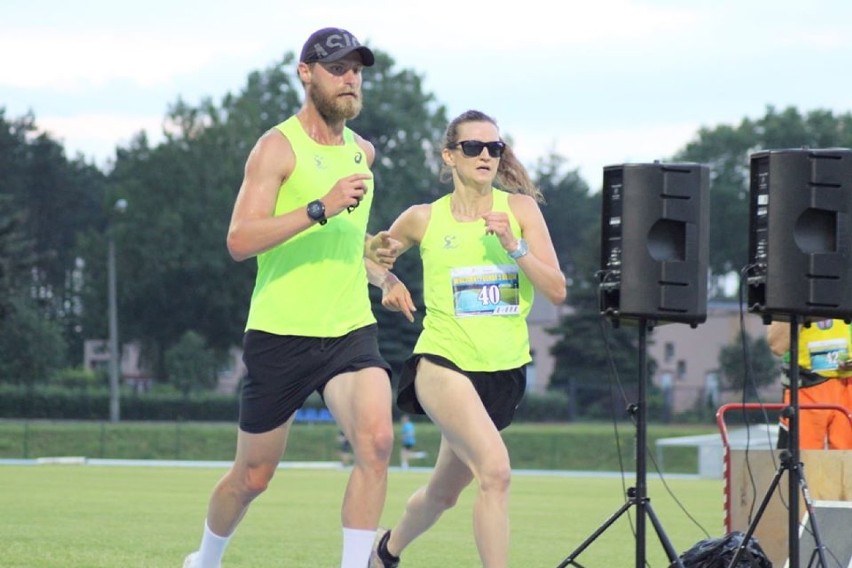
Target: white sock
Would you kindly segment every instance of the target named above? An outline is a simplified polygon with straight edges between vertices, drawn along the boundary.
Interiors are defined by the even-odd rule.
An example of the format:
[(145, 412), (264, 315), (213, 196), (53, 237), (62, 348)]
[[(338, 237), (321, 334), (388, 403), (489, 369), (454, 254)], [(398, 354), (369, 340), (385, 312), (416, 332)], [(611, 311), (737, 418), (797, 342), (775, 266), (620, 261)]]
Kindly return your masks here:
[(195, 568), (220, 568), (222, 557), (227, 546), (230, 540), (230, 536), (224, 537), (214, 534), (205, 521), (204, 531), (196, 562)]
[(343, 550), (341, 564), (341, 568), (363, 568), (368, 565), (370, 555), (377, 530), (363, 530), (343, 527)]

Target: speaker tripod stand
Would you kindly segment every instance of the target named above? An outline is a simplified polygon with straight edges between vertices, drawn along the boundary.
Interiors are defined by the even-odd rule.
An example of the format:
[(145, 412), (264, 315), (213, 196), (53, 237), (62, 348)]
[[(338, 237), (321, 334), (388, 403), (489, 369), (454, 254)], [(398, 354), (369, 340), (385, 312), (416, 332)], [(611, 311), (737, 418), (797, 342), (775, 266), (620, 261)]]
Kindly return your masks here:
[(639, 368), (638, 401), (627, 408), (635, 419), (636, 431), (636, 486), (628, 489), (626, 502), (580, 545), (559, 564), (557, 568), (564, 568), (569, 566), (582, 567), (576, 560), (583, 551), (588, 547), (625, 513), (635, 506), (637, 510), (635, 537), (635, 568), (646, 568), (646, 516), (651, 522), (670, 562), (679, 568), (684, 568), (652, 507), (647, 494), (646, 474), (647, 466), (646, 454), (647, 450), (646, 394), (647, 370), (647, 334), (652, 325), (645, 319), (639, 319), (639, 353), (638, 358)]
[[(796, 315), (790, 315), (790, 404), (784, 409), (783, 414), (788, 420), (788, 448), (780, 453), (780, 464), (760, 505), (746, 532), (741, 545), (727, 568), (736, 568), (745, 551), (746, 546), (751, 538), (784, 473), (788, 473), (788, 568), (800, 568), (799, 539), (799, 506), (798, 491), (801, 490), (814, 539), (815, 547), (806, 566), (828, 568), (825, 555), (825, 548), (819, 535), (813, 503), (806, 483), (800, 458), (799, 429), (800, 408), (798, 398), (799, 386), (798, 341), (799, 336), (798, 321)], [(820, 562), (814, 565), (816, 559)]]

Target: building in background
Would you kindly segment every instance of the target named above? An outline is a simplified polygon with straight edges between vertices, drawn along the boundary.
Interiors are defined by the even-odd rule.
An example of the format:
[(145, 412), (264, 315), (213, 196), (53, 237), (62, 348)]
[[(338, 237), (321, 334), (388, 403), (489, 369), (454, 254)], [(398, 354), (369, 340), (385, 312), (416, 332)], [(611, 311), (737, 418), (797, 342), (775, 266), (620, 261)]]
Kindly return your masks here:
[(559, 339), (546, 330), (557, 327), (562, 317), (570, 312), (572, 308), (566, 304), (554, 305), (539, 294), (534, 297), (534, 301), (527, 319), (533, 361), (527, 368), (527, 392), (541, 394), (547, 391), (554, 368), (555, 360), (550, 351), (552, 347)]
[[(146, 392), (153, 386), (154, 380), (153, 373), (148, 370), (141, 360), (141, 352), (140, 345), (136, 342), (132, 342), (121, 345), (120, 352), (119, 376), (121, 385), (129, 388), (137, 392)], [(234, 346), (229, 352), (229, 357), (218, 373), (218, 383), (216, 391), (222, 393), (235, 393), (243, 376), (246, 372), (242, 359), (242, 350)], [(85, 369), (107, 373), (110, 359), (109, 345), (107, 340), (94, 339), (84, 341), (84, 358), (83, 365)]]
[[(746, 312), (741, 315), (739, 302), (734, 301), (709, 301), (707, 309), (707, 321), (694, 328), (682, 323), (668, 323), (656, 326), (649, 334), (648, 354), (657, 364), (651, 382), (662, 391), (672, 413), (677, 414), (694, 409), (700, 404), (715, 408), (728, 402), (741, 402), (742, 392), (723, 391), (719, 359), (722, 348), (740, 340), (743, 326), (752, 339), (765, 338), (768, 327), (759, 315)], [(775, 383), (758, 390), (759, 397), (766, 402), (778, 402), (781, 398), (780, 373)]]

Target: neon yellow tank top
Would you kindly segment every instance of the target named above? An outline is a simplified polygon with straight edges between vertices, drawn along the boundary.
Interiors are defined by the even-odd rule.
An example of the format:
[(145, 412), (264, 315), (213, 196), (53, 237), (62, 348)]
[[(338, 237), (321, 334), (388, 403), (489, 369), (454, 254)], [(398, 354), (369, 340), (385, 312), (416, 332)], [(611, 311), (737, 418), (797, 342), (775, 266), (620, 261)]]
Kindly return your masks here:
[[(447, 358), (465, 371), (495, 371), (516, 368), (531, 362), (528, 331), (526, 320), (533, 298), (533, 287), (523, 272), (504, 250), (495, 235), (485, 235), (484, 221), (459, 222), (452, 216), (450, 195), (446, 195), (431, 204), (431, 216), (420, 246), (424, 277), (424, 298), (426, 309), (423, 327), (413, 353), (438, 355)], [(493, 211), (507, 211), (515, 236), (521, 236), (520, 228), (508, 205), (508, 193), (493, 188)]]
[[(329, 219), (325, 225), (316, 224), (285, 242), (257, 256), (257, 276), (251, 300), (246, 328), (282, 335), (293, 335), (317, 337), (337, 337), (375, 322), (367, 290), (368, 284), (363, 257), (364, 239), (374, 193), (372, 180), (368, 180), (366, 196), (350, 214), (346, 211)], [(356, 173), (370, 173), (366, 155), (356, 142), (352, 130), (344, 130), (344, 144), (339, 146), (320, 145), (307, 135), (297, 117), (293, 116), (275, 127), (289, 140), (296, 158), (294, 172), (280, 187), (274, 213), (278, 215), (297, 209), (304, 209), (310, 201), (323, 197), (340, 178)]]
[[(809, 327), (802, 326), (799, 333), (798, 350), (799, 368), (809, 370), (825, 377), (847, 377), (852, 376), (852, 372), (838, 372), (839, 363), (849, 358), (852, 353), (850, 349), (850, 326), (840, 319), (828, 319), (811, 323)], [(789, 351), (786, 356), (789, 360)]]

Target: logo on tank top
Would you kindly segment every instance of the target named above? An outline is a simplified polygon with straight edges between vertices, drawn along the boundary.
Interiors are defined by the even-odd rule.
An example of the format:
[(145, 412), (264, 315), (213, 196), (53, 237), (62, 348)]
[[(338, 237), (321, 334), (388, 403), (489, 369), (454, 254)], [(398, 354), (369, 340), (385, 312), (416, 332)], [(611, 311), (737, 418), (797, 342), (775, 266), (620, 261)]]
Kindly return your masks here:
[(443, 249), (453, 249), (458, 247), (457, 238), (455, 235), (445, 235), (443, 238), (444, 242)]
[(325, 166), (323, 158), (321, 155), (314, 155), (314, 160), (316, 168), (317, 169), (321, 170), (325, 169)]
[(362, 162), (363, 158), (363, 154), (360, 152), (358, 152), (354, 157), (354, 161), (356, 164), (360, 164)]

